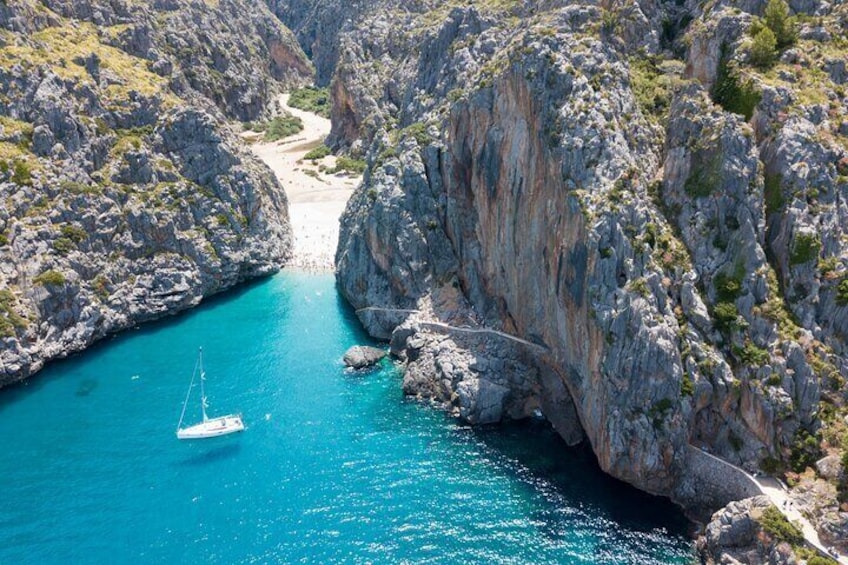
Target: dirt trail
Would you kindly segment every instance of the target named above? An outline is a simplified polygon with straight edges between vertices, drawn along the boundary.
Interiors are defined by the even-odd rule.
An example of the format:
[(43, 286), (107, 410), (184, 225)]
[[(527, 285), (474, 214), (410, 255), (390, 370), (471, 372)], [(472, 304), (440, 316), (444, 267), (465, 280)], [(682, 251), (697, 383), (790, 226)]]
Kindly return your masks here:
[[(335, 156), (328, 156), (316, 162), (303, 161), (303, 157), (312, 149), (322, 144), (331, 129), (330, 121), (315, 114), (288, 107), (288, 94), (280, 96), (280, 106), (303, 121), (304, 128), (301, 132), (276, 142), (257, 141), (251, 145), (252, 151), (273, 170), (286, 192), (289, 202), (289, 211), (294, 237), (294, 255), (289, 267), (312, 271), (334, 270), (334, 257), (339, 235), (339, 219), (351, 194), (362, 178), (343, 175), (324, 174), (319, 168), (331, 168), (335, 166)], [(252, 140), (248, 133), (244, 138)], [(261, 137), (254, 135), (254, 141)]]

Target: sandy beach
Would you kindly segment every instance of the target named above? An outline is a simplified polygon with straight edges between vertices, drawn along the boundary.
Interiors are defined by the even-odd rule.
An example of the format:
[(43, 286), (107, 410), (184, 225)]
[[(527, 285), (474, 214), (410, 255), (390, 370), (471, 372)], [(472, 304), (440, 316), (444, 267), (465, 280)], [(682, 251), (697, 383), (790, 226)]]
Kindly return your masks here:
[[(294, 256), (288, 267), (312, 271), (334, 270), (334, 257), (339, 235), (339, 219), (352, 192), (361, 180), (360, 176), (326, 174), (319, 169), (334, 167), (336, 158), (331, 155), (316, 161), (306, 161), (302, 158), (312, 149), (322, 144), (331, 129), (331, 120), (288, 106), (288, 94), (283, 94), (279, 100), (282, 108), (303, 121), (304, 128), (301, 132), (276, 142), (255, 142), (251, 144), (252, 151), (273, 170), (286, 192), (289, 202), (289, 211), (294, 237)], [(244, 134), (246, 139), (261, 139), (261, 134)]]

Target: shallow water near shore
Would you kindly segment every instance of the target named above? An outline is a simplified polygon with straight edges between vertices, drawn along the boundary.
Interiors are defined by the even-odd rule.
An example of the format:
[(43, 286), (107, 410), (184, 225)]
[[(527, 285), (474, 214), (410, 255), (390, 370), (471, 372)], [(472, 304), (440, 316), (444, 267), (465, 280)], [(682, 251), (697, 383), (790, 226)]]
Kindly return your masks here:
[[(639, 492), (602, 474), (588, 449), (567, 449), (544, 421), (471, 430), (437, 411), (402, 398), (399, 374), (389, 365), (368, 374), (347, 374), (339, 361), (348, 346), (370, 342), (336, 292), (332, 276), (287, 272), (211, 301), (190, 313), (125, 334), (70, 359), (53, 364), (26, 384), (0, 391), (0, 478), (0, 563), (209, 563), (330, 562), (689, 563), (693, 557), (686, 518), (671, 503)], [(203, 346), (211, 415), (241, 411), (248, 430), (225, 438), (188, 442), (177, 441), (174, 433), (199, 346)], [(199, 401), (195, 393), (186, 419), (199, 419)]]

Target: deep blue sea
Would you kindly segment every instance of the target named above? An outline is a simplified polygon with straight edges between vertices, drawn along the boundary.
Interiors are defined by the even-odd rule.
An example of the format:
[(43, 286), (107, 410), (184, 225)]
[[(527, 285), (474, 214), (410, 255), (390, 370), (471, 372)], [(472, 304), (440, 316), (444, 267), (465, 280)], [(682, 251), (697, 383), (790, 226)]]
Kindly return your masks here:
[[(123, 334), (70, 359), (55, 363), (26, 383), (0, 392), (0, 563), (592, 563), (689, 563), (693, 556), (687, 521), (672, 504), (639, 492), (602, 474), (589, 450), (566, 448), (544, 422), (477, 429), (466, 428), (437, 410), (402, 398), (399, 375), (390, 365), (369, 374), (347, 374), (339, 360), (348, 346), (370, 342), (337, 294), (332, 276), (284, 273), (216, 299), (187, 314)], [(204, 348), (210, 415), (241, 411), (248, 430), (226, 438), (188, 442), (176, 440), (175, 430), (200, 345)], [(199, 419), (199, 401), (195, 394), (188, 420)]]

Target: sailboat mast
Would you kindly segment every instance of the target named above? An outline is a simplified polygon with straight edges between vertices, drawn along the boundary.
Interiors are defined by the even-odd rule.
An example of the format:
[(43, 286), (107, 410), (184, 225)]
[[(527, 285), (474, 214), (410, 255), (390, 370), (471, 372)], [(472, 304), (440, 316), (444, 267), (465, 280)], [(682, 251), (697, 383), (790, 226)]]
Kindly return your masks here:
[(206, 412), (207, 401), (204, 388), (205, 377), (205, 373), (203, 369), (202, 358), (202, 346), (199, 349), (199, 361), (200, 375), (201, 397), (201, 405), (203, 421), (205, 423), (208, 419)]

